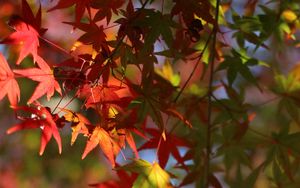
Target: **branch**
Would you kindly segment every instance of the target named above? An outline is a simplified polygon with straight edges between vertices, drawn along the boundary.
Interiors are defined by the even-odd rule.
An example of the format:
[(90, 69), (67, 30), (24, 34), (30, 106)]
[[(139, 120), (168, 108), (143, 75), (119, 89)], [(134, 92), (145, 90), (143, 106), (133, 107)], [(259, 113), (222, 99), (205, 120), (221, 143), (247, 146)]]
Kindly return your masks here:
[(208, 95), (208, 109), (207, 107), (208, 113), (207, 118), (208, 124), (207, 122), (206, 137), (206, 147), (204, 172), (204, 186), (207, 188), (209, 187), (210, 167), (210, 163), (211, 145), (211, 138), (212, 118), (212, 94), (213, 90), (214, 70), (215, 65), (216, 47), (216, 43), (218, 27), (218, 23), (219, 11), (220, 0), (216, 0), (215, 15), (215, 23), (213, 29), (212, 47), (211, 51), (210, 60), (210, 74), (209, 78)]

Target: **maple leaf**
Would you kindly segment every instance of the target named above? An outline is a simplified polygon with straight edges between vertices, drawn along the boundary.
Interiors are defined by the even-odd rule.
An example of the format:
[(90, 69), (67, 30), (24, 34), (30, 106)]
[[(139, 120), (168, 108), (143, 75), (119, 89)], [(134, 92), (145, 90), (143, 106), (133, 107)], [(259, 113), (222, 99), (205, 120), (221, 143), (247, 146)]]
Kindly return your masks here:
[(28, 24), (29, 24), (41, 35), (42, 35), (48, 30), (44, 28), (41, 28), (42, 13), (41, 12), (41, 5), (40, 5), (38, 10), (35, 16), (34, 15), (29, 5), (26, 0), (22, 0), (22, 20)]
[(146, 132), (150, 134), (150, 135), (154, 137), (148, 141), (141, 146), (138, 150), (150, 149), (154, 149), (158, 147), (158, 155), (159, 163), (163, 169), (166, 165), (168, 161), (171, 154), (172, 154), (175, 159), (176, 159), (178, 163), (182, 164), (184, 167), (184, 161), (182, 157), (180, 155), (179, 151), (177, 147), (190, 147), (190, 144), (185, 140), (174, 135), (168, 134), (165, 135), (166, 139), (161, 139), (161, 137), (162, 133), (158, 130), (154, 129), (146, 129)]
[(12, 105), (16, 105), (18, 102), (20, 98), (20, 90), (17, 82), (14, 77), (14, 74), (10, 68), (4, 56), (0, 53), (0, 89), (1, 87), (0, 94), (0, 100), (2, 100), (3, 99), (5, 95), (7, 95), (10, 103)]
[(172, 48), (158, 52), (155, 52), (156, 55), (160, 55), (168, 57), (175, 58), (175, 60), (181, 59), (185, 59), (191, 55), (192, 54), (196, 52), (196, 50), (192, 48), (191, 47), (191, 37), (188, 37), (187, 33), (185, 29), (180, 28), (176, 30), (175, 38)]
[(126, 35), (132, 44), (133, 47), (137, 49), (141, 48), (143, 44), (142, 39), (144, 38), (145, 28), (142, 27), (135, 23), (144, 20), (145, 16), (145, 15), (140, 12), (142, 11), (135, 11), (134, 8), (132, 1), (130, 0), (127, 5), (126, 10), (120, 10), (122, 14), (125, 17), (120, 18), (114, 22), (120, 24), (120, 28), (118, 31), (117, 39), (122, 39)]
[[(157, 11), (148, 11), (147, 14), (144, 19), (140, 22), (140, 27), (144, 27), (149, 29), (147, 35), (145, 36), (144, 43), (143, 53), (145, 52), (149, 52), (151, 51), (156, 40), (160, 38), (158, 37), (161, 36), (167, 46), (171, 48), (174, 40), (173, 37), (171, 27), (175, 27), (177, 26), (175, 22), (171, 19), (170, 15), (163, 15), (161, 12)], [(161, 24), (156, 24), (159, 23)]]
[[(94, 57), (90, 54), (83, 54), (79, 55), (77, 59), (73, 58), (67, 60), (57, 65), (56, 66), (57, 73), (61, 72), (64, 78), (67, 76), (65, 83), (68, 85), (83, 86), (83, 83), (93, 83), (98, 80), (101, 75), (103, 85), (104, 84), (107, 84), (110, 74), (111, 68), (116, 68), (117, 66), (116, 62), (111, 58), (111, 51), (107, 48), (106, 44), (101, 45), (101, 52), (99, 53)], [(99, 45), (96, 42), (95, 45)], [(93, 52), (97, 52), (94, 49)], [(100, 50), (100, 45), (99, 48)]]
[(91, 21), (90, 23), (80, 23), (64, 22), (64, 23), (72, 25), (77, 28), (78, 28), (83, 31), (85, 31), (85, 33), (77, 40), (87, 45), (91, 44), (96, 51), (98, 52), (100, 49), (101, 48), (107, 49), (108, 48), (106, 40), (106, 34), (104, 33), (104, 29), (102, 25), (100, 26), (98, 26), (95, 22)]
[(174, 74), (172, 66), (169, 61), (170, 60), (166, 60), (166, 61), (162, 67), (161, 69), (157, 68), (155, 68), (155, 72), (159, 75), (167, 80), (175, 87), (179, 86), (180, 82), (180, 75), (178, 74)]
[(71, 145), (73, 145), (77, 138), (78, 134), (84, 134), (86, 137), (89, 133), (89, 128), (87, 127), (91, 125), (91, 124), (89, 120), (81, 114), (79, 113), (74, 113), (73, 111), (66, 109), (60, 109), (67, 114), (64, 115), (66, 121), (71, 122), (72, 122), (71, 129), (72, 127), (72, 132)]
[(140, 159), (136, 160), (135, 160), (131, 163), (118, 168), (117, 167), (117, 171), (119, 169), (130, 171), (139, 174), (135, 181), (134, 182), (132, 187), (135, 188), (142, 188), (140, 187), (147, 188), (153, 188), (151, 187), (160, 188), (168, 188), (172, 187), (170, 183), (170, 175), (160, 167), (158, 163), (155, 162), (152, 164), (144, 160)]
[(77, 94), (79, 97), (83, 97), (86, 98), (86, 102), (85, 106), (88, 108), (93, 106), (94, 104), (99, 103), (113, 103), (114, 101), (118, 101), (121, 99), (120, 98), (116, 92), (117, 91), (123, 88), (119, 86), (111, 85), (106, 86), (104, 85), (100, 85), (93, 87), (87, 84), (86, 83), (80, 90), (78, 90)]
[(135, 142), (133, 137), (130, 131), (128, 130), (126, 130), (126, 134), (125, 137), (128, 144), (133, 151), (134, 153), (136, 158), (137, 158), (139, 157)]
[(172, 8), (171, 13), (172, 16), (181, 14), (185, 23), (188, 25), (194, 20), (194, 17), (195, 15), (209, 23), (213, 24), (214, 22), (214, 20), (211, 14), (210, 15), (211, 7), (210, 2), (206, 0), (174, 0), (175, 4), (176, 3), (174, 7)]
[(75, 5), (75, 21), (76, 23), (80, 23), (80, 21), (84, 14), (86, 8), (90, 16), (90, 1), (92, 0), (60, 0), (54, 7), (48, 10), (48, 12), (58, 9), (62, 9), (71, 7), (71, 6)]
[(125, 148), (125, 141), (127, 142), (129, 146), (132, 150), (136, 158), (139, 158), (138, 152), (136, 146), (134, 139), (129, 129), (118, 129), (116, 132), (115, 136), (113, 135), (116, 141), (120, 147), (121, 150), (121, 146), (123, 148)]
[(31, 68), (19, 70), (14, 70), (14, 73), (24, 76), (33, 80), (36, 81), (40, 82), (37, 87), (36, 87), (34, 92), (30, 98), (27, 103), (29, 104), (43, 96), (45, 94), (47, 94), (47, 100), (51, 100), (49, 99), (53, 96), (55, 89), (62, 96), (61, 89), (58, 83), (55, 79), (52, 71), (48, 64), (39, 56), (37, 56), (37, 63), (40, 68)]
[[(203, 177), (200, 176), (204, 173), (199, 169), (195, 170), (193, 170), (187, 174), (180, 184), (179, 183), (179, 187), (182, 187), (192, 183), (196, 181), (201, 181), (199, 180)], [(222, 188), (221, 182), (219, 181), (215, 175), (211, 173), (208, 179), (210, 187), (217, 188)]]
[(40, 5), (35, 17), (31, 9), (26, 0), (22, 0), (22, 17), (14, 15), (11, 17), (8, 23), (11, 27), (15, 29), (15, 32), (14, 32), (0, 42), (2, 44), (21, 44), (21, 48), (19, 56), (17, 61), (16, 64), (20, 64), (21, 62), (27, 55), (32, 54), (33, 57), (36, 62), (37, 58), (37, 55), (38, 57), (37, 51), (39, 44), (39, 36), (44, 34), (47, 30), (48, 29), (41, 28), (41, 7)]
[(261, 92), (262, 90), (261, 88), (258, 84), (256, 79), (252, 73), (249, 67), (251, 66), (255, 66), (259, 64), (259, 61), (255, 59), (251, 58), (247, 59), (247, 61), (245, 61), (243, 60), (244, 56), (240, 53), (235, 50), (231, 50), (232, 56), (226, 55), (224, 56), (224, 60), (220, 65), (218, 68), (218, 70), (219, 70), (227, 69), (227, 78), (230, 85), (232, 85), (236, 79), (238, 73), (244, 78), (251, 83), (253, 83)]
[(36, 62), (38, 58), (37, 50), (39, 45), (39, 35), (37, 31), (30, 25), (20, 20), (19, 20), (15, 27), (16, 31), (11, 34), (6, 38), (1, 41), (0, 44), (21, 44), (21, 50), (20, 50), (18, 59), (16, 63), (18, 66), (21, 62), (27, 55), (32, 54), (33, 57)]
[(179, 119), (180, 120), (186, 125), (190, 128), (192, 128), (192, 124), (181, 114), (177, 111), (175, 110), (177, 109), (171, 108), (167, 108), (164, 112), (169, 115), (172, 116), (173, 116)]
[(31, 117), (20, 117), (18, 118), (24, 122), (22, 122), (14, 125), (14, 126), (7, 130), (6, 134), (10, 134), (20, 130), (27, 129), (29, 129), (40, 128), (42, 132), (41, 139), (41, 144), (39, 153), (41, 156), (44, 152), (46, 146), (50, 140), (52, 136), (53, 136), (56, 141), (58, 146), (59, 152), (60, 153), (62, 152), (62, 148), (61, 139), (59, 132), (54, 119), (52, 118), (57, 116), (53, 116), (50, 111), (46, 108), (42, 106), (35, 104), (35, 107), (19, 106), (13, 106), (12, 108), (16, 111), (20, 111), (20, 110), (31, 113)]
[(239, 141), (244, 137), (247, 132), (248, 131), (250, 122), (254, 119), (256, 115), (255, 113), (250, 113), (252, 114), (248, 114), (246, 120), (245, 120), (241, 122), (238, 121), (234, 124), (236, 127), (235, 133), (232, 138), (234, 140)]
[[(109, 180), (101, 183), (89, 184), (90, 187), (101, 188), (121, 188), (121, 185), (119, 181)], [(127, 187), (127, 185), (124, 186), (127, 188), (131, 188), (132, 187)]]
[(112, 12), (113, 12), (118, 15), (118, 13), (117, 9), (121, 7), (124, 4), (125, 0), (100, 0), (102, 1), (96, 0), (92, 0), (91, 3), (91, 7), (97, 9), (99, 9), (98, 10), (94, 18), (94, 21), (99, 21), (105, 18), (106, 18), (107, 22), (107, 25), (110, 21), (112, 16)]
[(84, 159), (87, 155), (89, 153), (98, 145), (99, 145), (104, 154), (108, 159), (113, 167), (115, 166), (115, 156), (114, 147), (115, 143), (114, 142), (110, 136), (108, 132), (99, 126), (96, 126), (89, 138), (88, 140), (82, 156), (82, 159)]

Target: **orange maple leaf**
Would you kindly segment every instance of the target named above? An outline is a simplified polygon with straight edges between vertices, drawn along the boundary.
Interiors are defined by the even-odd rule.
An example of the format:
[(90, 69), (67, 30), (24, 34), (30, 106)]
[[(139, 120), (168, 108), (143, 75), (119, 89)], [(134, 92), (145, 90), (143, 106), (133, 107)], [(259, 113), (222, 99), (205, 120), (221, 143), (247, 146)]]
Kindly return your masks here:
[(99, 145), (104, 154), (108, 159), (114, 168), (115, 164), (115, 156), (114, 147), (116, 144), (110, 136), (108, 132), (99, 126), (96, 126), (88, 140), (83, 154), (82, 157), (83, 160), (87, 155), (89, 153), (98, 145)]
[(72, 122), (71, 126), (72, 130), (71, 146), (72, 145), (73, 145), (77, 138), (78, 134), (80, 134), (80, 133), (86, 136), (89, 134), (89, 130), (88, 126), (92, 125), (91, 124), (89, 120), (86, 117), (79, 113), (76, 113), (70, 110), (66, 109), (60, 109), (67, 114), (64, 115), (65, 120), (69, 122)]

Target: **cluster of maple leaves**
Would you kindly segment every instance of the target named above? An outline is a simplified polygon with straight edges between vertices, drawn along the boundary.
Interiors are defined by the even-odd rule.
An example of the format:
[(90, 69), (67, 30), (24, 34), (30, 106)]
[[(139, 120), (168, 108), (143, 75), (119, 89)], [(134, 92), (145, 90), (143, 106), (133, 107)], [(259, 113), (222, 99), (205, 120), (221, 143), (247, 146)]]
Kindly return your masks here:
[[(176, 0), (170, 14), (162, 14), (162, 12), (146, 8), (147, 4), (152, 2), (146, 0), (139, 9), (134, 8), (132, 1), (116, 0), (73, 0), (69, 1), (61, 0), (50, 11), (75, 6), (75, 22), (64, 22), (85, 33), (77, 40), (85, 45), (91, 45), (96, 52), (96, 56), (89, 54), (81, 54), (76, 57), (70, 53), (71, 58), (56, 64), (48, 63), (46, 59), (39, 54), (40, 42), (47, 29), (42, 28), (42, 10), (40, 6), (35, 16), (26, 0), (22, 0), (22, 15), (11, 17), (8, 23), (14, 31), (7, 37), (1, 40), (0, 44), (17, 44), (21, 46), (16, 64), (17, 68), (12, 70), (4, 56), (0, 53), (0, 100), (7, 96), (19, 122), (7, 130), (8, 134), (25, 129), (41, 129), (41, 142), (39, 154), (42, 155), (49, 141), (54, 137), (60, 154), (62, 150), (62, 143), (59, 131), (62, 127), (69, 126), (72, 130), (71, 145), (75, 142), (79, 134), (88, 138), (82, 156), (82, 160), (98, 145), (113, 167), (118, 169), (119, 182), (111, 181), (100, 184), (108, 187), (154, 185), (160, 188), (170, 186), (170, 175), (161, 168), (165, 167), (172, 154), (177, 161), (179, 166), (187, 170), (184, 162), (192, 158), (180, 156), (178, 147), (190, 147), (190, 143), (166, 131), (163, 115), (175, 117), (191, 128), (191, 124), (175, 109), (172, 97), (177, 90), (172, 84), (154, 71), (154, 65), (157, 61), (154, 50), (154, 45), (156, 41), (164, 42), (167, 50), (160, 53), (171, 57), (175, 56), (184, 58), (194, 53), (194, 49), (190, 48), (190, 44), (199, 39), (199, 33), (203, 28), (201, 21), (195, 19), (195, 15), (212, 24), (214, 20), (210, 13), (210, 3), (206, 2)], [(92, 109), (100, 120), (96, 123), (91, 123), (84, 113), (71, 111), (66, 107), (53, 110), (37, 101), (45, 95), (49, 101), (56, 91), (62, 97), (74, 92), (74, 98), (82, 99), (85, 109)], [(19, 78), (27, 78), (38, 83), (26, 106), (19, 106), (21, 95), (17, 80)], [(114, 23), (120, 25), (115, 40), (107, 41), (104, 25), (96, 23), (106, 18), (107, 25), (111, 24), (112, 14), (121, 15)], [(136, 160), (129, 164), (121, 167), (116, 163), (115, 159), (127, 143), (134, 153)], [(126, 78), (124, 71), (129, 63), (136, 65), (141, 71), (141, 83), (135, 83)], [(157, 149), (159, 163), (152, 164), (139, 158), (138, 151), (144, 149)], [(35, 67), (27, 68), (19, 68), (26, 56), (31, 56)], [(147, 140), (138, 150), (134, 141), (133, 133)], [(187, 28), (182, 27), (174, 21), (176, 16), (181, 17)], [(146, 119), (150, 116), (157, 127), (148, 127)], [(81, 21), (86, 10), (89, 18), (88, 23)], [(117, 78), (121, 84), (110, 84), (111, 77)], [(120, 91), (126, 90), (127, 95), (119, 95)], [(91, 9), (98, 10), (92, 18)], [(120, 8), (127, 3), (125, 10)], [(127, 174), (124, 170), (132, 172), (132, 174)], [(176, 31), (175, 37), (172, 35)], [(59, 78), (63, 74), (63, 79)]]

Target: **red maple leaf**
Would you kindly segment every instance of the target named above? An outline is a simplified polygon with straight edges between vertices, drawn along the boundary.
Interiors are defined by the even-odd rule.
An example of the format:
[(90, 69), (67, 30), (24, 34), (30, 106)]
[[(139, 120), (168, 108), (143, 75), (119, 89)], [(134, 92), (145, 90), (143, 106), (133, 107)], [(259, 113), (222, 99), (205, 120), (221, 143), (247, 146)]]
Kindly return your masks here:
[(1, 41), (0, 43), (5, 44), (20, 44), (21, 48), (18, 59), (16, 63), (16, 64), (20, 64), (21, 62), (27, 55), (32, 54), (33, 57), (36, 62), (37, 58), (37, 55), (38, 57), (37, 51), (39, 44), (39, 32), (42, 36), (47, 30), (48, 29), (41, 28), (41, 5), (35, 17), (30, 7), (26, 1), (27, 0), (22, 0), (22, 17), (18, 16), (15, 16), (15, 15), (11, 17), (8, 23), (11, 27), (15, 29), (15, 31), (6, 38)]
[(163, 168), (165, 167), (168, 161), (171, 154), (172, 154), (175, 159), (176, 159), (178, 163), (184, 165), (184, 161), (182, 157), (179, 152), (178, 147), (189, 147), (190, 145), (187, 141), (174, 135), (170, 134), (166, 134), (166, 138), (165, 140), (161, 138), (162, 133), (159, 130), (150, 128), (145, 130), (149, 134), (154, 137), (141, 146), (138, 150), (149, 149), (154, 149), (158, 147), (158, 157), (160, 166)]
[(164, 110), (163, 111), (167, 114), (171, 116), (173, 116), (177, 118), (183, 122), (184, 124), (190, 128), (192, 128), (192, 124), (179, 112), (174, 108), (170, 107), (171, 108), (167, 108)]
[(0, 89), (1, 87), (0, 94), (0, 100), (2, 100), (3, 99), (5, 95), (7, 95), (11, 105), (15, 105), (18, 103), (20, 96), (20, 90), (17, 82), (14, 77), (14, 74), (8, 65), (7, 61), (6, 60), (2, 54), (0, 52)]
[(119, 86), (111, 85), (106, 86), (104, 85), (100, 85), (93, 87), (87, 84), (86, 84), (79, 90), (78, 90), (77, 94), (79, 97), (83, 97), (86, 98), (86, 104), (85, 104), (87, 108), (92, 107), (96, 104), (99, 103), (113, 103), (120, 100), (120, 98), (116, 92), (117, 91), (123, 88)]
[(126, 35), (131, 42), (133, 47), (137, 48), (141, 48), (143, 44), (142, 40), (144, 37), (146, 30), (145, 28), (141, 27), (136, 24), (136, 22), (141, 22), (145, 19), (145, 15), (138, 11), (135, 11), (134, 8), (132, 1), (130, 0), (127, 5), (126, 10), (122, 10), (122, 13), (124, 17), (120, 18), (114, 22), (120, 24), (120, 28), (118, 31), (118, 36), (117, 34), (118, 39), (120, 39)]
[(29, 5), (26, 0), (22, 0), (22, 19), (25, 23), (29, 24), (41, 35), (43, 35), (47, 30), (48, 29), (41, 28), (41, 22), (42, 18), (41, 9), (41, 5), (40, 5), (38, 10), (35, 16), (34, 15)]
[(0, 42), (2, 44), (20, 44), (21, 46), (21, 50), (20, 50), (18, 59), (16, 63), (16, 64), (20, 64), (21, 62), (27, 55), (32, 54), (32, 55), (36, 62), (38, 56), (37, 51), (37, 49), (39, 45), (39, 35), (37, 31), (31, 26), (20, 20), (18, 20), (18, 22), (14, 27), (16, 31), (11, 34)]
[(45, 94), (47, 94), (47, 99), (50, 100), (50, 99), (53, 95), (55, 90), (61, 95), (61, 89), (53, 74), (53, 72), (47, 63), (39, 56), (37, 56), (37, 63), (40, 68), (31, 68), (19, 70), (14, 70), (14, 73), (24, 76), (33, 80), (36, 81), (40, 82), (36, 88), (30, 99), (29, 99), (27, 103), (29, 104), (43, 96)]
[(83, 154), (82, 157), (83, 160), (91, 150), (92, 151), (97, 145), (99, 145), (104, 154), (108, 159), (114, 168), (115, 165), (115, 148), (117, 148), (116, 150), (119, 151), (118, 145), (117, 147), (116, 144), (110, 136), (108, 132), (99, 126), (96, 126), (88, 140)]
[(31, 115), (31, 117), (19, 117), (21, 116), (17, 117), (24, 122), (22, 122), (14, 125), (14, 126), (7, 130), (6, 134), (10, 134), (17, 131), (25, 129), (29, 129), (40, 128), (42, 132), (41, 140), (41, 144), (39, 154), (42, 155), (44, 151), (46, 146), (50, 140), (52, 136), (53, 136), (56, 141), (58, 146), (59, 152), (60, 154), (62, 151), (62, 147), (60, 134), (59, 133), (54, 119), (52, 118), (57, 116), (51, 114), (49, 110), (46, 108), (42, 106), (35, 104), (35, 107), (19, 106), (13, 106), (14, 111), (19, 111), (21, 110), (25, 112), (29, 112)]
[[(89, 184), (90, 187), (101, 188), (120, 188), (121, 186), (119, 181), (115, 180), (107, 180), (109, 181), (101, 182), (102, 183)], [(127, 188), (127, 185), (123, 186), (126, 188)], [(128, 188), (130, 188), (129, 186)]]
[(90, 14), (90, 1), (92, 0), (60, 0), (54, 7), (48, 10), (48, 12), (58, 9), (62, 9), (70, 7), (74, 5), (75, 5), (75, 21), (76, 23), (80, 23), (80, 21), (84, 14), (86, 8), (88, 10), (89, 16)]
[(95, 22), (91, 21), (90, 23), (80, 23), (64, 22), (64, 23), (72, 25), (77, 28), (85, 32), (78, 40), (84, 44), (88, 45), (92, 45), (95, 50), (98, 51), (102, 48), (107, 49), (108, 49), (108, 47), (106, 39), (106, 34), (105, 34), (103, 26), (98, 26)]
[(110, 21), (112, 16), (112, 12), (113, 12), (118, 15), (118, 13), (117, 9), (121, 7), (124, 4), (125, 0), (100, 0), (102, 1), (96, 0), (92, 0), (91, 5), (92, 8), (98, 9), (98, 11), (96, 14), (94, 18), (94, 21), (99, 21), (105, 18), (106, 18), (107, 22), (107, 25)]

